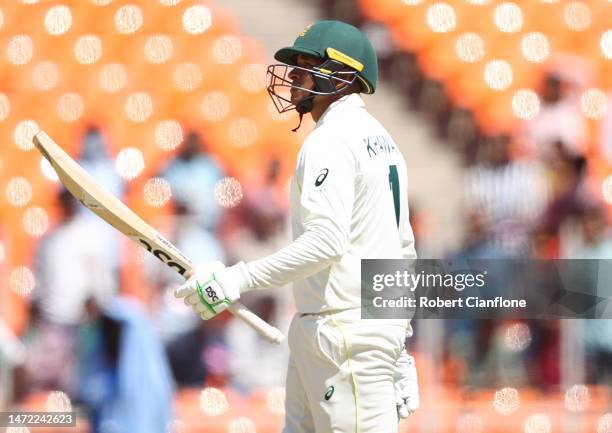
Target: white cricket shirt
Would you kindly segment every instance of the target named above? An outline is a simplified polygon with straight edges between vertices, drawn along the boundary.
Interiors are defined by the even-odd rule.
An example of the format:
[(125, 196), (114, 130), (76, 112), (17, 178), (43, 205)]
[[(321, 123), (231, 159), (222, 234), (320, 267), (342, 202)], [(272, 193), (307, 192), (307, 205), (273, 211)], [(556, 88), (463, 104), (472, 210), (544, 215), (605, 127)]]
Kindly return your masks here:
[(413, 233), (409, 221), (407, 198), (407, 174), (404, 159), (393, 140), (380, 123), (366, 111), (364, 103), (358, 93), (342, 97), (330, 105), (305, 141), (298, 155), (297, 165), (291, 186), (291, 215), (293, 242), (277, 252), (261, 259), (235, 266), (236, 274), (242, 274), (243, 288), (255, 289), (277, 287), (293, 282), (297, 310), (301, 313), (314, 313), (360, 308), (360, 260), (364, 258), (416, 258)]

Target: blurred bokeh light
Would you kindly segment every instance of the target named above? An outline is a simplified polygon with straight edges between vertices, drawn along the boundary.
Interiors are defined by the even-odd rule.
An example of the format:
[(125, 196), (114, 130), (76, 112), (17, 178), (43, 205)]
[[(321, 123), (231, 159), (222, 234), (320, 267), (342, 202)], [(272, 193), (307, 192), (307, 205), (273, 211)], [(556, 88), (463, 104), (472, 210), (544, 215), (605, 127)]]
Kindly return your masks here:
[(520, 89), (513, 95), (512, 106), (513, 111), (516, 117), (521, 119), (528, 120), (534, 118), (539, 113), (540, 105), (539, 97), (533, 90), (527, 89)]
[(10, 179), (7, 185), (5, 193), (8, 201), (10, 205), (18, 208), (23, 207), (29, 203), (32, 198), (32, 188), (30, 183), (27, 179), (23, 177), (17, 176)]
[(581, 107), (585, 116), (592, 119), (599, 119), (603, 117), (607, 109), (607, 98), (604, 92), (601, 89), (595, 88), (584, 91), (581, 97)]
[(224, 93), (215, 91), (207, 94), (203, 97), (201, 105), (201, 111), (204, 118), (209, 121), (214, 122), (224, 119), (229, 113), (230, 108), (229, 103), (229, 98)]
[(228, 208), (234, 207), (239, 204), (243, 197), (242, 187), (240, 183), (237, 179), (230, 177), (226, 177), (218, 182), (215, 188), (215, 196), (218, 203), (222, 206)]
[(101, 71), (99, 77), (99, 81), (101, 86), (106, 92), (115, 93), (124, 88), (127, 82), (127, 72), (125, 66), (119, 63), (111, 63), (104, 66)]
[(173, 77), (176, 88), (181, 91), (186, 92), (192, 91), (198, 88), (202, 82), (202, 74), (198, 65), (192, 62), (183, 62), (176, 66)]
[(491, 89), (499, 91), (507, 89), (512, 83), (513, 78), (512, 75), (512, 69), (509, 63), (503, 60), (494, 60), (487, 62), (484, 72), (484, 78), (486, 83)]
[(66, 93), (61, 96), (58, 101), (57, 106), (57, 112), (59, 117), (63, 122), (70, 123), (77, 121), (83, 114), (84, 110), (84, 104), (82, 99), (80, 95), (76, 93)]
[(483, 422), (481, 417), (475, 414), (468, 413), (460, 416), (457, 420), (456, 425), (456, 433), (483, 433)]
[(132, 121), (138, 123), (143, 123), (153, 114), (153, 104), (151, 96), (145, 92), (137, 92), (129, 95), (125, 103), (125, 115)]
[(150, 205), (154, 207), (160, 207), (165, 205), (169, 201), (172, 196), (171, 188), (169, 182), (162, 178), (151, 178), (145, 183), (144, 188), (144, 193), (145, 201)]
[(523, 23), (523, 14), (521, 8), (516, 3), (510, 2), (504, 2), (495, 7), (494, 20), (496, 25), (500, 31), (508, 33), (514, 33), (521, 30)]
[(549, 57), (550, 53), (550, 48), (548, 39), (546, 35), (540, 32), (531, 32), (523, 35), (521, 42), (521, 47), (523, 55), (528, 61), (536, 63), (541, 63)]
[(206, 415), (217, 416), (224, 414), (228, 410), (229, 406), (226, 395), (222, 390), (212, 387), (207, 387), (200, 392), (200, 407)]
[(118, 32), (124, 34), (129, 34), (137, 32), (143, 24), (143, 16), (141, 8), (135, 5), (125, 5), (118, 9), (114, 16), (115, 26)]
[(495, 411), (502, 415), (506, 416), (511, 414), (515, 412), (519, 409), (520, 405), (520, 396), (518, 390), (514, 388), (510, 387), (506, 387), (499, 390), (495, 392), (493, 403), (493, 407)]
[(18, 123), (14, 130), (13, 137), (15, 143), (19, 149), (26, 151), (33, 149), (34, 145), (32, 141), (33, 137), (40, 129), (36, 122), (32, 120), (27, 119), (22, 121)]
[(23, 65), (28, 63), (32, 59), (33, 53), (33, 43), (31, 37), (24, 35), (17, 35), (10, 39), (9, 43), (7, 47), (7, 55), (9, 62), (15, 65)]
[(24, 214), (22, 220), (22, 224), (25, 231), (31, 236), (37, 238), (42, 236), (48, 229), (49, 225), (49, 221), (48, 216), (44, 208), (35, 206), (27, 209)]
[(251, 418), (241, 416), (237, 418), (230, 421), (229, 424), (228, 433), (256, 433), (256, 428), (255, 424)]
[(47, 411), (52, 412), (68, 412), (72, 411), (72, 403), (70, 398), (65, 392), (61, 391), (51, 391), (47, 396), (46, 403), (46, 407)]
[(426, 19), (429, 26), (434, 32), (441, 33), (449, 32), (455, 29), (456, 25), (456, 17), (455, 12), (452, 6), (446, 3), (435, 3), (430, 6), (427, 11)]
[(56, 63), (49, 61), (44, 61), (37, 64), (32, 71), (32, 81), (35, 88), (40, 91), (47, 91), (53, 89), (57, 85), (59, 78), (59, 70)]
[(195, 5), (186, 9), (182, 17), (182, 22), (185, 32), (192, 34), (200, 34), (206, 31), (211, 26), (212, 20), (212, 16), (210, 10), (206, 7), (202, 5)]
[(612, 413), (607, 413), (598, 419), (597, 433), (612, 433)]
[(269, 411), (276, 414), (285, 414), (284, 402), (285, 403), (285, 387), (276, 387), (269, 390), (267, 394), (266, 401), (266, 406)]
[(29, 296), (35, 288), (36, 283), (34, 274), (31, 269), (25, 266), (18, 266), (11, 271), (9, 278), (9, 282), (11, 290), (21, 296)]
[(61, 35), (67, 32), (72, 27), (72, 14), (70, 8), (64, 5), (58, 5), (50, 7), (45, 16), (44, 22), (46, 30), (52, 35)]
[(476, 33), (466, 33), (457, 38), (455, 49), (458, 57), (463, 61), (471, 63), (477, 62), (483, 58), (485, 53), (485, 47), (483, 39)]
[(581, 412), (585, 411), (588, 407), (590, 403), (591, 399), (590, 392), (588, 387), (584, 385), (574, 385), (568, 389), (565, 394), (565, 406), (569, 411), (574, 412)]
[(213, 57), (215, 61), (221, 64), (233, 64), (242, 56), (242, 44), (239, 38), (234, 35), (225, 35), (216, 39), (213, 45)]
[(183, 140), (183, 132), (180, 123), (175, 120), (164, 120), (159, 122), (155, 130), (155, 144), (163, 150), (166, 151), (171, 151), (180, 145)]
[(121, 150), (116, 157), (115, 164), (116, 169), (119, 176), (127, 180), (130, 180), (135, 178), (141, 173), (145, 166), (144, 159), (141, 151), (134, 147), (128, 147)]
[(551, 433), (551, 426), (550, 419), (547, 414), (539, 413), (531, 416), (525, 421), (524, 433)]

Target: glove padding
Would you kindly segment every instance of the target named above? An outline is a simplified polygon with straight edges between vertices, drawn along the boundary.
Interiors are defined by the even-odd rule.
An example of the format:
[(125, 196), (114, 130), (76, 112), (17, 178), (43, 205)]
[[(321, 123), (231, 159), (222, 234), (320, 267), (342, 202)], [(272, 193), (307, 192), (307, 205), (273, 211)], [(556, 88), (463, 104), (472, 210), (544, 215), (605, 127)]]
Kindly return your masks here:
[(396, 362), (394, 377), (394, 382), (397, 412), (400, 419), (406, 418), (417, 410), (420, 404), (419, 397), (419, 393), (416, 368), (414, 358), (410, 355), (404, 349)]
[(186, 305), (190, 307), (205, 320), (211, 319), (228, 308), (230, 305), (240, 297), (240, 290), (237, 283), (233, 281), (230, 274), (221, 262), (213, 262), (204, 265), (201, 270), (197, 270), (194, 274), (187, 282), (176, 289), (175, 294), (176, 298), (183, 298)]

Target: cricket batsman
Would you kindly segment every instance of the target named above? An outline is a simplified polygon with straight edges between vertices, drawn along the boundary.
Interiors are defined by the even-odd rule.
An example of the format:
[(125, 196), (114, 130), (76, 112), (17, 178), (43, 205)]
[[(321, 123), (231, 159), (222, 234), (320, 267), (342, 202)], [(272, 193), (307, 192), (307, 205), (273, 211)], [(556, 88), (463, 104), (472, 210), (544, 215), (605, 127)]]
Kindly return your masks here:
[(301, 118), (308, 113), (317, 124), (303, 144), (299, 153), (290, 193), (293, 242), (277, 252), (261, 259), (228, 267), (218, 263), (205, 264), (176, 293), (204, 319), (209, 319), (222, 312), (246, 291), (277, 287), (292, 283), (297, 310), (290, 327), (288, 340), (291, 353), (287, 372), (285, 433), (397, 433), (398, 420), (414, 412), (420, 404), (414, 359), (404, 350), (405, 339), (413, 334), (409, 320), (362, 320), (360, 306), (360, 261), (364, 258), (416, 258), (413, 234), (408, 215), (406, 166), (402, 156), (393, 140), (382, 125), (367, 112), (360, 93), (373, 94), (376, 88), (378, 71), (376, 54), (370, 42), (357, 28), (339, 21), (319, 21), (305, 28), (291, 46), (278, 50), (274, 57), (280, 63), (268, 66), (268, 91), (280, 113), (295, 109)]

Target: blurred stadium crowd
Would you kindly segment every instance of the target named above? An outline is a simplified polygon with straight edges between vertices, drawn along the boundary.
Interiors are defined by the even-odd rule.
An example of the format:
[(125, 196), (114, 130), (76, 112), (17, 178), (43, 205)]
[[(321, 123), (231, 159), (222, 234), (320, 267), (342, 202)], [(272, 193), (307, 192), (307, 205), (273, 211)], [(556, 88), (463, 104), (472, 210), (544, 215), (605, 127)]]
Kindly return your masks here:
[[(38, 127), (46, 130), (100, 182), (174, 242), (194, 262), (251, 260), (286, 244), (287, 184), (301, 140), (311, 124), (292, 134), (295, 118), (275, 112), (265, 93), (265, 54), (259, 45), (242, 34), (233, 16), (213, 2), (188, 0), (128, 1), (119, 0), (11, 1), (0, 1), (0, 49), (7, 53), (0, 62), (0, 140), (0, 188), (0, 405), (36, 403), (42, 391), (58, 390), (89, 410), (93, 431), (110, 431), (128, 418), (135, 420), (129, 431), (153, 432), (173, 422), (172, 401), (179, 401), (179, 415), (196, 409), (213, 418), (227, 411), (228, 398), (236, 411), (246, 409), (252, 418), (234, 422), (234, 432), (271, 431), (279, 426), (287, 349), (269, 346), (247, 327), (227, 314), (204, 324), (172, 296), (179, 278), (94, 216), (67, 194), (30, 142)], [(378, 51), (382, 76), (465, 162), (464, 194), (465, 228), (463, 245), (444, 252), (450, 258), (612, 258), (612, 95), (612, 3), (606, 0), (497, 2), (485, 0), (340, 0), (319, 2), (322, 17), (345, 20), (365, 30)], [(440, 359), (429, 359), (420, 333), (410, 343), (418, 354), (426, 393), (429, 370), (449, 393), (457, 389), (462, 399), (479, 398), (481, 390), (511, 386), (493, 403), (497, 414), (508, 415), (516, 411), (516, 387), (555, 396), (573, 379), (564, 404), (571, 412), (585, 411), (588, 405), (608, 408), (612, 399), (612, 327), (608, 321), (539, 321), (503, 322), (462, 320), (444, 322)], [(245, 301), (259, 316), (285, 330), (292, 313), (290, 290), (283, 289), (251, 296)], [(428, 227), (427, 212), (413, 202), (411, 209), (419, 256), (429, 257), (421, 241), (436, 234)], [(479, 418), (465, 418), (457, 408), (455, 432), (483, 432)], [(612, 432), (612, 416), (597, 411), (598, 433)], [(550, 431), (551, 420), (537, 418), (529, 431)], [(202, 431), (216, 431), (217, 421), (200, 420)], [(173, 425), (171, 431), (189, 431), (185, 425)]]

